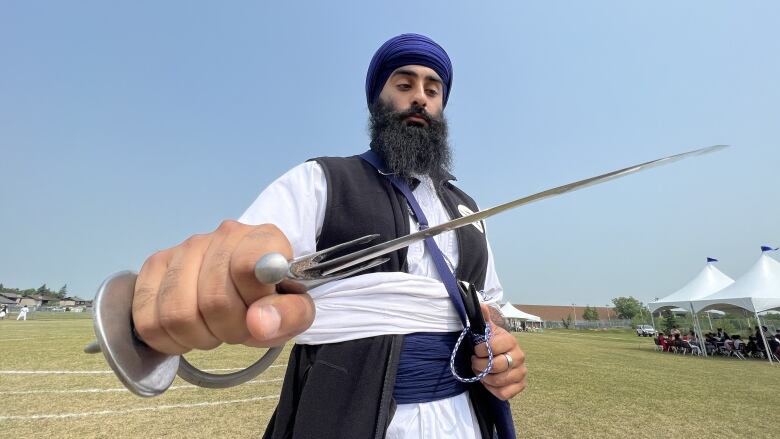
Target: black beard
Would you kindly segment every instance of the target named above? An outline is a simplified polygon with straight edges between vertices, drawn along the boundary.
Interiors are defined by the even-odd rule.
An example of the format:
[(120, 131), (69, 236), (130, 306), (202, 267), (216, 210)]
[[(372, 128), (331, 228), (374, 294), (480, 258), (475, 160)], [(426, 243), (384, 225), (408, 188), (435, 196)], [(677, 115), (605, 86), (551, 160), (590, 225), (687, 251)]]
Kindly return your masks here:
[[(452, 159), (447, 137), (447, 122), (443, 114), (439, 117), (431, 116), (423, 107), (415, 106), (403, 112), (396, 111), (389, 105), (378, 101), (372, 108), (369, 123), (371, 139), (370, 148), (383, 157), (389, 169), (409, 181), (414, 174), (429, 175), (436, 184), (446, 179), (450, 173)], [(423, 118), (428, 124), (427, 126), (411, 123), (407, 119), (411, 114)]]

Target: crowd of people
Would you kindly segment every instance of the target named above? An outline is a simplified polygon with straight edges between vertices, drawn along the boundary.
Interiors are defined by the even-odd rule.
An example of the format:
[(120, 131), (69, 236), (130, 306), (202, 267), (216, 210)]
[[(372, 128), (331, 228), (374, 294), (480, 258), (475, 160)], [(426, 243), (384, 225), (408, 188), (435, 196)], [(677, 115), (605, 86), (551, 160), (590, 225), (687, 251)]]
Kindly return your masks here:
[[(775, 333), (771, 333), (766, 326), (755, 326), (754, 333), (748, 335), (746, 343), (741, 334), (730, 335), (719, 327), (715, 333), (709, 332), (703, 334), (704, 340), (703, 346), (708, 355), (715, 355), (734, 356), (740, 358), (766, 358), (766, 349), (763, 339), (765, 337), (770, 351), (776, 358), (780, 358), (780, 328)], [(656, 344), (663, 352), (686, 353), (701, 355), (702, 344), (693, 330), (684, 335), (676, 325), (668, 334), (659, 333), (654, 340)]]

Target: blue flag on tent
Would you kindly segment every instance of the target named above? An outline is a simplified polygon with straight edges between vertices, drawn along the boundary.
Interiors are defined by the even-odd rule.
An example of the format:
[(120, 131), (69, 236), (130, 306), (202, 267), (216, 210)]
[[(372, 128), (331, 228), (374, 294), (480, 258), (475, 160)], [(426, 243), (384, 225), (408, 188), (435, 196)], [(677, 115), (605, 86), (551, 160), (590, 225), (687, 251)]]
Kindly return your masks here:
[(714, 258), (708, 257), (707, 256), (707, 261), (708, 263), (713, 262), (718, 262), (718, 260)]
[(772, 248), (768, 246), (761, 246), (761, 247), (762, 252), (771, 251), (775, 251), (779, 249), (780, 248)]

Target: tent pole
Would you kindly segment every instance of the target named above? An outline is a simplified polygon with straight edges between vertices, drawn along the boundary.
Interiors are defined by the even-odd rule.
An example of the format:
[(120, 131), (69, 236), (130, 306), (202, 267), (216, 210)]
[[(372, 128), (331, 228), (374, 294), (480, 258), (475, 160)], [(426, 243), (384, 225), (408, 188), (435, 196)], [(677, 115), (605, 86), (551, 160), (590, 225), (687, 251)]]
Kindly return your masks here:
[(766, 350), (767, 358), (771, 366), (773, 362), (771, 358), (772, 356), (772, 352), (770, 352), (769, 346), (766, 339), (757, 311), (754, 311), (758, 324), (762, 339)]
[(698, 319), (693, 307), (692, 302), (689, 302), (693, 323), (694, 328), (694, 332), (697, 336), (697, 337), (701, 351), (704, 354), (705, 358), (708, 357), (705, 344), (701, 332), (701, 330), (698, 323)]
[(706, 341), (703, 335), (703, 331), (702, 330), (700, 320), (696, 317), (699, 334), (699, 338), (700, 346), (705, 357), (706, 359), (709, 355), (706, 349)]
[(709, 322), (711, 332), (712, 331), (714, 330), (712, 325), (710, 313), (709, 312), (705, 312), (707, 315)]
[(649, 305), (648, 307), (648, 311), (650, 311), (651, 321), (653, 327), (655, 330), (655, 325), (653, 316), (653, 312), (651, 311), (650, 310)]

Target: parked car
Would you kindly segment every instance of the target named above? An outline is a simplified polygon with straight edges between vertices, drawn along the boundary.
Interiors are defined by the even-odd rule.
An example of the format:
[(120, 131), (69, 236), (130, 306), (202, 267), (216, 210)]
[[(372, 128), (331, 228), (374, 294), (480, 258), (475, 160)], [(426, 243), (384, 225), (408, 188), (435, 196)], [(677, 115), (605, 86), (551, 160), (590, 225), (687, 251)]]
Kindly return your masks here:
[(655, 336), (656, 332), (657, 332), (652, 325), (639, 325), (636, 329), (637, 336), (645, 336), (650, 337)]

